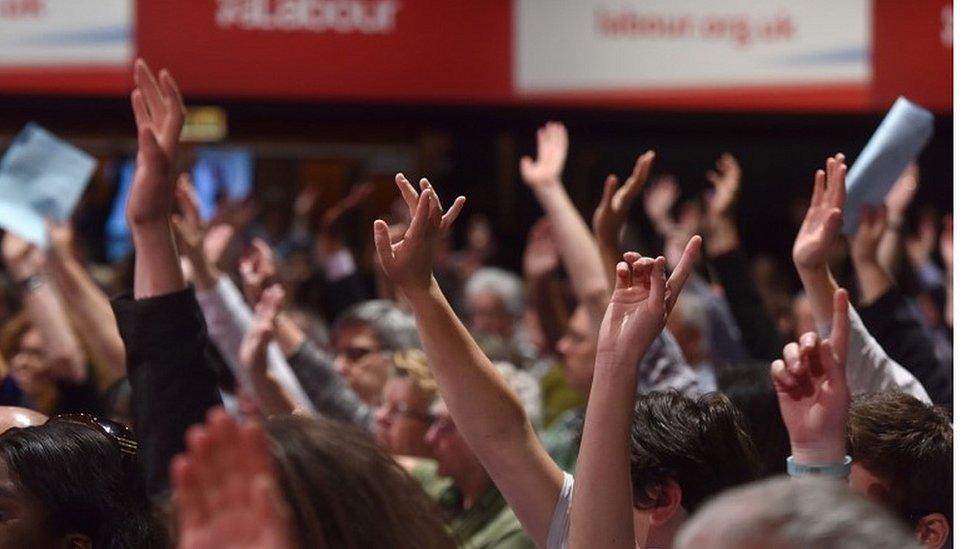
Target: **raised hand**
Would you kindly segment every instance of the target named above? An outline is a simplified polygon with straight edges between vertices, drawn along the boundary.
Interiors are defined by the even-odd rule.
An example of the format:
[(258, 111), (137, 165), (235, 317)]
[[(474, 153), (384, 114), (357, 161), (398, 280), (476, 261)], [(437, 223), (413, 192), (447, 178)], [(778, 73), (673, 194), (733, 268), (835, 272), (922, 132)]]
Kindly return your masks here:
[(200, 214), (198, 197), (189, 174), (184, 172), (178, 178), (175, 193), (177, 208), (179, 213), (173, 215), (172, 219), (176, 234), (183, 253), (189, 256), (204, 258), (203, 245), (206, 232), (205, 224)]
[(856, 264), (874, 264), (878, 262), (878, 249), (887, 226), (886, 206), (863, 206), (862, 211), (857, 229), (851, 241), (851, 259)]
[(374, 221), (374, 239), (379, 261), (383, 271), (389, 279), (393, 283), (406, 293), (429, 290), (433, 284), (432, 270), (438, 242), (448, 231), (460, 212), (466, 199), (462, 196), (457, 198), (449, 210), (444, 213), (439, 199), (435, 191), (426, 178), (420, 180), (420, 195), (402, 174), (397, 174), (395, 181), (410, 211), (411, 221), (402, 239), (394, 244), (391, 239), (390, 228), (385, 221), (379, 220)]
[(530, 187), (537, 189), (560, 184), (563, 170), (568, 151), (568, 133), (564, 125), (558, 122), (549, 122), (544, 126), (538, 129), (536, 134), (537, 146), (537, 153), (535, 161), (527, 156), (523, 156), (520, 161), (520, 170), (522, 178)]
[(798, 270), (814, 270), (826, 267), (830, 248), (837, 238), (842, 224), (842, 215), (846, 194), (845, 178), (847, 169), (843, 154), (839, 153), (826, 161), (826, 171), (820, 169), (816, 172), (811, 202), (794, 244), (793, 251), (793, 260)]
[(275, 319), (281, 311), (285, 293), (280, 285), (276, 284), (262, 291), (260, 298), (255, 307), (255, 314), (250, 327), (243, 337), (239, 352), (239, 363), (253, 375), (266, 375), (267, 367), (267, 353), (268, 347), (274, 335)]
[(245, 296), (249, 303), (254, 306), (258, 303), (264, 290), (271, 286), (277, 280), (277, 270), (274, 252), (266, 242), (259, 238), (254, 238), (250, 247), (240, 259), (239, 268), (239, 273), (241, 277)]
[(887, 213), (893, 223), (902, 223), (906, 212), (917, 192), (919, 180), (919, 172), (918, 165), (913, 161), (904, 171), (889, 191), (885, 199), (885, 205), (887, 208)]
[(600, 202), (595, 211), (593, 218), (593, 228), (598, 240), (615, 245), (630, 208), (634, 201), (640, 194), (648, 179), (651, 165), (655, 156), (654, 151), (647, 151), (637, 158), (632, 172), (623, 185), (618, 187), (618, 180), (615, 174), (608, 176), (605, 182), (603, 194)]
[(171, 466), (174, 505), (178, 515), (178, 549), (229, 549), (260, 547), (267, 549), (290, 549), (298, 546), (291, 513), (279, 489), (264, 433), (256, 422), (250, 420), (239, 426), (223, 410), (215, 409), (208, 414), (207, 424), (194, 426), (187, 433), (187, 452), (173, 459)]
[(169, 174), (175, 168), (179, 137), (184, 121), (185, 111), (181, 95), (174, 79), (165, 69), (160, 72), (158, 81), (141, 58), (136, 62), (134, 76), (137, 89), (132, 92), (131, 101), (138, 131), (139, 148), (136, 171), (126, 206), (126, 216), (130, 225), (167, 224), (172, 210), (175, 181)]
[(652, 259), (633, 252), (624, 253), (624, 260), (616, 265), (615, 287), (601, 326), (598, 343), (598, 356), (607, 356), (613, 364), (625, 361), (636, 365), (650, 343), (663, 329), (670, 313), (698, 257), (701, 246), (701, 238), (696, 235), (688, 241), (678, 265), (669, 278), (665, 279), (665, 259), (661, 257)]
[(44, 257), (42, 252), (30, 242), (12, 232), (8, 231), (4, 234), (0, 248), (6, 268), (15, 281), (20, 281), (40, 272), (44, 266)]
[(551, 222), (544, 216), (538, 220), (530, 229), (525, 250), (523, 256), (523, 271), (528, 280), (539, 279), (555, 271), (559, 265), (559, 259), (557, 247), (553, 236)]
[(918, 230), (917, 235), (908, 235), (905, 239), (906, 254), (916, 269), (920, 268), (929, 261), (937, 245), (938, 236), (937, 219), (935, 212), (930, 209), (927, 209), (922, 211), (918, 221)]
[(668, 233), (674, 224), (670, 213), (680, 194), (679, 187), (676, 179), (670, 175), (664, 175), (656, 179), (646, 190), (643, 199), (643, 207), (645, 214), (659, 233), (664, 234)]
[(832, 327), (829, 339), (821, 340), (813, 331), (802, 335), (798, 343), (790, 343), (784, 348), (783, 359), (774, 361), (771, 366), (771, 375), (778, 400), (783, 421), (789, 433), (793, 457), (796, 462), (807, 465), (827, 465), (841, 462), (846, 454), (846, 427), (850, 396), (845, 375), (850, 323), (848, 312), (848, 293), (840, 288), (834, 293)]
[(716, 162), (716, 170), (710, 170), (706, 172), (706, 179), (713, 185), (714, 193), (706, 197), (707, 209), (706, 214), (710, 221), (715, 221), (721, 218), (731, 218), (732, 210), (737, 200), (741, 185), (741, 169), (735, 157), (729, 153), (724, 153)]

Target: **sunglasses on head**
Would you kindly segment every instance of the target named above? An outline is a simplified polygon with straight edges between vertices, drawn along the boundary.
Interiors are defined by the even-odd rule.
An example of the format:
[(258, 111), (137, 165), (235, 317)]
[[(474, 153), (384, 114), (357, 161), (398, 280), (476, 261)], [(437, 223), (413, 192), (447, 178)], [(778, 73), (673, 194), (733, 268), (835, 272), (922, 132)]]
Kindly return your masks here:
[(87, 413), (71, 413), (58, 415), (49, 419), (48, 422), (63, 422), (82, 426), (108, 437), (125, 457), (133, 457), (137, 454), (138, 445), (130, 429), (122, 424)]

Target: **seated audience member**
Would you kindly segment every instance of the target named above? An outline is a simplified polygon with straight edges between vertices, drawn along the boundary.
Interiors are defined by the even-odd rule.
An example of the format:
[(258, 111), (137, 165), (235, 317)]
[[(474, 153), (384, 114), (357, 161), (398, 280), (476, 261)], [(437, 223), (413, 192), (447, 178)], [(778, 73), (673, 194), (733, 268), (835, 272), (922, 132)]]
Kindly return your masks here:
[[(461, 542), (463, 548), (530, 548), (534, 546), (513, 512), (474, 453), (458, 432), (443, 401), (434, 404), (432, 411), (436, 420), (427, 432), (425, 439), (436, 462), (436, 476), (423, 463), (413, 468), (412, 473), (425, 487), (441, 509), (447, 513), (451, 530)], [(451, 483), (444, 485), (441, 478), (450, 479)]]
[[(409, 301), (417, 317), (420, 334), (428, 360), (458, 433), (488, 474), (538, 546), (557, 547), (565, 546), (568, 521), (573, 482), (545, 452), (534, 432), (523, 407), (451, 309), (432, 275), (433, 253), (437, 241), (450, 226), (462, 203), (459, 199), (445, 215), (433, 189), (427, 181), (422, 179), (420, 195), (401, 177), (397, 177), (401, 192), (415, 215), (402, 241), (392, 244), (388, 226), (380, 220), (375, 225), (376, 247), (384, 272)], [(755, 453), (736, 413), (724, 398), (713, 398), (694, 403), (672, 394), (650, 396), (637, 410), (642, 420), (635, 422), (632, 436), (629, 421), (633, 406), (621, 407), (619, 402), (633, 402), (634, 387), (627, 395), (619, 397), (612, 408), (627, 411), (621, 445), (624, 452), (623, 490), (620, 500), (627, 506), (628, 536), (634, 536), (635, 518), (643, 533), (669, 537), (675, 532), (651, 528), (651, 517), (656, 517), (676, 528), (683, 516), (674, 470), (667, 469), (658, 450), (697, 444), (697, 448), (721, 448), (713, 462), (692, 467), (687, 473), (688, 500), (696, 501), (724, 487), (754, 479), (757, 469)], [(696, 237), (690, 244), (674, 276), (673, 291), (681, 287), (676, 281), (684, 279), (701, 242)], [(657, 414), (684, 413), (676, 421), (694, 430), (654, 430), (650, 426), (659, 424)], [(637, 354), (632, 365), (635, 388), (638, 363), (646, 347), (637, 343), (620, 347)], [(628, 479), (631, 455), (644, 458), (633, 487)], [(657, 328), (645, 325), (638, 337), (653, 337), (663, 329), (663, 315)], [(635, 491), (646, 511), (634, 511), (630, 501)], [(708, 442), (701, 442), (700, 425), (710, 426)], [(663, 274), (663, 258), (656, 264)], [(599, 417), (586, 423), (604, 423)], [(622, 396), (627, 390), (617, 387)]]
[(414, 320), (390, 301), (373, 300), (352, 306), (337, 318), (332, 328), (332, 347), (336, 357), (334, 365), (362, 401), (376, 408), (380, 403), (383, 389), (392, 368), (391, 353), (408, 348), (416, 348), (419, 344)]
[(426, 358), (421, 350), (415, 349), (396, 352), (393, 356), (393, 374), (384, 386), (382, 403), (375, 413), (375, 434), (378, 445), (395, 456), (402, 456), (432, 458), (430, 448), (424, 441), (425, 434), (435, 419), (430, 410), (437, 396), (437, 387), (433, 377), (428, 368)]
[(113, 548), (136, 547), (165, 548), (165, 530), (155, 521), (136, 459), (136, 445), (133, 435), (124, 426), (85, 414), (69, 414), (55, 417), (41, 425), (12, 428), (0, 435), (0, 486), (4, 487), (0, 502), (4, 519), (0, 528), (0, 547), (106, 547)]
[(279, 416), (268, 421), (265, 434), (255, 422), (239, 426), (223, 411), (213, 410), (204, 425), (194, 426), (187, 434), (187, 452), (173, 460), (172, 473), (180, 546), (190, 549), (255, 546), (276, 548), (333, 547), (363, 548), (400, 547), (416, 549), (457, 547), (438, 518), (439, 514), (417, 484), (362, 431), (334, 421), (297, 416)]
[(917, 541), (925, 547), (941, 548), (949, 542), (952, 511), (951, 465), (952, 431), (946, 412), (918, 400), (910, 395), (891, 391), (858, 396), (852, 407), (848, 379), (848, 341), (852, 334), (847, 291), (837, 290), (834, 297), (832, 326), (829, 338), (821, 339), (814, 333), (803, 334), (799, 342), (788, 344), (781, 359), (772, 363), (771, 372), (783, 420), (790, 435), (791, 455), (787, 462), (787, 472), (794, 476), (816, 474), (848, 480), (852, 489), (888, 506), (913, 527)]
[(906, 528), (880, 506), (855, 493), (836, 481), (812, 478), (794, 479), (779, 477), (727, 490), (704, 505), (686, 524), (679, 533), (675, 545), (676, 549), (749, 549), (760, 547), (775, 549), (845, 549), (855, 547), (863, 549), (910, 549), (917, 547)]
[(15, 428), (35, 426), (44, 424), (48, 418), (43, 414), (31, 409), (12, 406), (0, 406), (0, 434), (10, 429)]
[(952, 463), (953, 459), (953, 428), (946, 410), (920, 401), (906, 394), (886, 392), (859, 395), (852, 398), (848, 422), (848, 448), (853, 461), (850, 473), (850, 484), (853, 489), (886, 505), (912, 528), (918, 541), (925, 547), (937, 548), (949, 545), (953, 513)]
[(516, 275), (495, 267), (482, 267), (473, 273), (466, 283), (464, 289), (465, 307), (472, 332), (478, 334), (493, 334), (509, 342), (519, 335), (518, 325), (525, 308), (525, 300), (521, 281)]
[(684, 356), (697, 375), (699, 392), (705, 393), (718, 390), (715, 367), (710, 358), (711, 354), (710, 345), (710, 319), (708, 305), (703, 298), (693, 293), (688, 293), (681, 296), (668, 318), (668, 327), (679, 345)]

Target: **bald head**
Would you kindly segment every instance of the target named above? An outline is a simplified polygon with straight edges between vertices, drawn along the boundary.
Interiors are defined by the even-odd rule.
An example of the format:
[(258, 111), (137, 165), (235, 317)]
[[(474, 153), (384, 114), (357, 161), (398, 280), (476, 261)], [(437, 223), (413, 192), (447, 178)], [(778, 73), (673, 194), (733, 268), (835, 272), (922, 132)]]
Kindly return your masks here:
[(0, 406), (0, 434), (12, 428), (36, 426), (44, 424), (48, 418), (43, 414), (34, 410), (19, 407), (9, 406)]

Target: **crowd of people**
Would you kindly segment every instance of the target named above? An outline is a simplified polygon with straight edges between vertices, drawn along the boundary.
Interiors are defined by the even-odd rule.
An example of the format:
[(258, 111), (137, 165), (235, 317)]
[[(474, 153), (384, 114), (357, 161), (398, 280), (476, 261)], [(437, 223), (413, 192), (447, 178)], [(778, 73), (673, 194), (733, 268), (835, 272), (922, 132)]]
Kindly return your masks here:
[[(49, 221), (50, 248), (43, 251), (9, 230), (2, 238), (2, 255), (7, 279), (0, 344), (0, 547), (365, 548), (678, 547), (682, 548), (951, 547), (953, 518), (952, 449), (952, 221), (925, 214), (913, 228), (907, 215), (919, 183), (918, 169), (907, 168), (880, 207), (864, 207), (855, 235), (841, 236), (847, 166), (843, 153), (829, 158), (817, 172), (791, 257), (803, 289), (795, 294), (771, 265), (749, 258), (742, 247), (735, 214), (744, 179), (736, 158), (725, 153), (705, 175), (712, 189), (680, 203), (678, 182), (653, 174), (654, 151), (641, 153), (627, 178), (608, 176), (591, 223), (584, 219), (561, 181), (570, 138), (564, 125), (550, 121), (537, 131), (535, 156), (520, 159), (520, 176), (545, 213), (528, 234), (520, 274), (494, 266), (490, 226), (475, 218), (464, 246), (455, 250), (451, 236), (466, 199), (441, 196), (429, 180), (393, 177), (400, 199), (374, 224), (367, 254), (354, 250), (341, 220), (372, 197), (368, 184), (327, 205), (311, 190), (298, 194), (290, 234), (278, 240), (244, 239), (254, 218), (235, 214), (233, 204), (205, 222), (191, 181), (179, 159), (185, 108), (176, 81), (165, 69), (155, 75), (141, 59), (135, 64), (132, 106), (139, 139), (136, 170), (125, 208), (134, 248), (130, 270), (97, 267), (81, 253), (71, 222)], [(621, 237), (638, 203), (664, 244), (658, 251)]]

